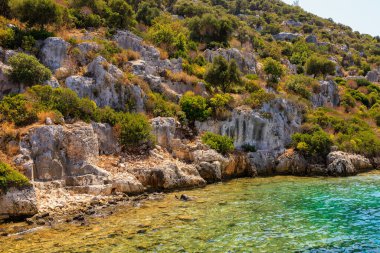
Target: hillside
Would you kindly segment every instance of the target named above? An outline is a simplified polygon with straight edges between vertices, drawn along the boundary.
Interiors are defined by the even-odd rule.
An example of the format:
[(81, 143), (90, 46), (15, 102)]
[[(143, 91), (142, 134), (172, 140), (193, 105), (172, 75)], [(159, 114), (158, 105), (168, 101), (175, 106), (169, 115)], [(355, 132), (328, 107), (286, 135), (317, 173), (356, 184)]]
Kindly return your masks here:
[[(78, 1), (26, 0), (9, 0), (0, 5), (0, 107), (0, 156), (6, 170), (0, 172), (0, 208), (5, 215), (32, 214), (44, 211), (56, 211), (63, 202), (71, 211), (74, 192), (83, 203), (91, 201), (93, 195), (112, 197), (115, 193), (138, 194), (145, 192), (195, 187), (236, 177), (279, 174), (298, 175), (348, 176), (379, 167), (380, 152), (380, 39), (355, 32), (349, 27), (326, 20), (277, 0), (165, 0), (161, 1), (139, 0), (82, 0)], [(28, 204), (18, 210), (15, 187), (27, 192)], [(29, 185), (22, 174), (34, 183)]]

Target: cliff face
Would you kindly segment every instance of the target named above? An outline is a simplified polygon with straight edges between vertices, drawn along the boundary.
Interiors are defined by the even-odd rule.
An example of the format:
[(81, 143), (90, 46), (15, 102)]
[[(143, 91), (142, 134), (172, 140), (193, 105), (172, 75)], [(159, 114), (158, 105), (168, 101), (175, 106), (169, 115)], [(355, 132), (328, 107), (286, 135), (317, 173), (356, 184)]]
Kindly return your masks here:
[(283, 99), (276, 99), (266, 104), (262, 108), (255, 110), (245, 107), (241, 107), (234, 109), (230, 118), (225, 121), (214, 121), (198, 122), (197, 127), (200, 132), (211, 131), (215, 133), (229, 136), (234, 139), (234, 143), (237, 148), (241, 148), (246, 145), (254, 146), (258, 150), (284, 150), (285, 147), (290, 144), (292, 134), (298, 131), (302, 122), (302, 109), (290, 101)]

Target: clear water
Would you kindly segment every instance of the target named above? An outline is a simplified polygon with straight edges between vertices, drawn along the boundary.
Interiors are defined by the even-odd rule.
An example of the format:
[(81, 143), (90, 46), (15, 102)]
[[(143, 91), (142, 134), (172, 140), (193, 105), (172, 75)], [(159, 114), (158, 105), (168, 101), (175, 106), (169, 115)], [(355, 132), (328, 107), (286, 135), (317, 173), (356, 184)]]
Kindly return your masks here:
[[(121, 208), (112, 216), (105, 218), (91, 218), (89, 226), (63, 224), (53, 228), (42, 229), (30, 234), (0, 238), (0, 251), (9, 252), (380, 252), (380, 174), (369, 174), (355, 177), (336, 179), (280, 177), (257, 179), (244, 179), (231, 181), (223, 184), (211, 185), (204, 189), (168, 194), (163, 200), (146, 202), (140, 207)], [(185, 193), (197, 199), (190, 202), (182, 202), (175, 199), (174, 195), (179, 195)]]

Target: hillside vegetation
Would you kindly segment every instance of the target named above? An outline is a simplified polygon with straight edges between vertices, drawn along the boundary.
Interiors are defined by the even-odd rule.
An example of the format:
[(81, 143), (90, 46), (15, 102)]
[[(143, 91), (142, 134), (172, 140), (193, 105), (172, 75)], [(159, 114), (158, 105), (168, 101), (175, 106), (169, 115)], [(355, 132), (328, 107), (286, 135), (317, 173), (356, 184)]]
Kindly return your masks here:
[[(380, 123), (380, 93), (379, 78), (371, 80), (370, 76), (380, 69), (380, 37), (374, 37), (354, 31), (349, 27), (311, 14), (296, 6), (291, 6), (277, 0), (92, 0), (7, 0), (0, 5), (0, 46), (4, 49), (17, 51), (6, 62), (11, 68), (8, 74), (11, 82), (20, 83), (29, 88), (23, 94), (5, 96), (0, 102), (0, 120), (3, 125), (2, 136), (10, 139), (19, 137), (8, 129), (10, 124), (17, 128), (41, 122), (48, 116), (57, 124), (78, 120), (104, 122), (114, 126), (125, 149), (131, 150), (135, 147), (151, 147), (154, 142), (150, 133), (149, 118), (158, 116), (175, 117), (183, 124), (194, 127), (195, 122), (209, 119), (226, 120), (234, 108), (242, 105), (257, 109), (276, 98), (285, 98), (292, 101), (304, 110), (305, 118), (301, 131), (292, 137), (292, 147), (311, 159), (327, 154), (332, 146), (336, 146), (339, 150), (358, 153), (371, 157), (379, 156), (380, 142), (378, 127)], [(73, 46), (86, 42), (96, 42), (102, 49), (86, 56), (93, 59), (100, 55), (123, 71), (123, 77), (118, 80), (119, 85), (138, 85), (147, 96), (142, 116), (133, 102), (117, 108), (99, 106), (89, 98), (81, 98), (73, 91), (65, 87), (66, 74), (48, 68), (38, 61), (40, 41), (53, 36), (62, 37)], [(182, 58), (182, 71), (176, 72), (168, 70), (160, 74), (168, 80), (195, 86), (200, 83), (205, 84), (206, 94), (187, 92), (178, 99), (153, 91), (144, 78), (132, 73), (131, 69), (125, 66), (125, 62), (138, 60), (142, 56), (135, 51), (122, 49), (112, 38), (119, 30), (128, 30), (143, 38), (145, 44), (157, 47), (160, 51), (160, 60)], [(222, 56), (206, 59), (204, 51), (233, 48), (253, 55), (257, 65), (242, 68), (240, 63)], [(318, 109), (310, 102), (313, 96), (321, 93), (321, 81), (336, 83), (339, 97), (337, 104), (331, 103)], [(215, 149), (225, 153), (232, 151), (232, 141), (208, 134), (203, 139)], [(60, 89), (42, 85), (53, 76), (59, 81)], [(76, 75), (84, 75), (87, 67), (72, 62)], [(76, 35), (86, 33), (97, 34), (87, 40)], [(74, 49), (70, 53), (77, 56), (79, 52)]]

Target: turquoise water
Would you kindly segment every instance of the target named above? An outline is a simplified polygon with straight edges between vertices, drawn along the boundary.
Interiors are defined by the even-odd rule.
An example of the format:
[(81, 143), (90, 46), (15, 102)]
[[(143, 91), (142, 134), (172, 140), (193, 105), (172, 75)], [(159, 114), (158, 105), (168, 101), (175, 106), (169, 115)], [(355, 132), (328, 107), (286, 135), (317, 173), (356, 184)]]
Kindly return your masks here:
[[(334, 179), (282, 177), (234, 180), (227, 183), (212, 185), (202, 189), (169, 194), (162, 200), (144, 202), (140, 207), (120, 208), (112, 216), (105, 218), (91, 218), (88, 226), (63, 224), (54, 228), (46, 228), (27, 235), (0, 238), (0, 249), (6, 252), (380, 252), (380, 174), (370, 174), (349, 178)], [(177, 201), (174, 196), (184, 193), (196, 199), (189, 202)]]

